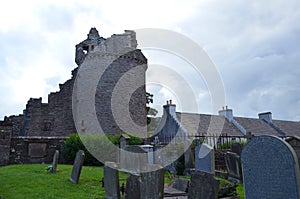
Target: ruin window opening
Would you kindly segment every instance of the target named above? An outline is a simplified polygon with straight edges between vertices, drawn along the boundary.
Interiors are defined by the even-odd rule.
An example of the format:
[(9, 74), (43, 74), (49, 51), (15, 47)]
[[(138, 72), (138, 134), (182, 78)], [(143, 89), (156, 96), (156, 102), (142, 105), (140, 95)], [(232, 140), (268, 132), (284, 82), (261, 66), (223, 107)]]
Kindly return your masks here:
[(52, 127), (51, 122), (44, 122), (44, 129), (42, 130), (47, 131), (51, 131), (51, 125)]

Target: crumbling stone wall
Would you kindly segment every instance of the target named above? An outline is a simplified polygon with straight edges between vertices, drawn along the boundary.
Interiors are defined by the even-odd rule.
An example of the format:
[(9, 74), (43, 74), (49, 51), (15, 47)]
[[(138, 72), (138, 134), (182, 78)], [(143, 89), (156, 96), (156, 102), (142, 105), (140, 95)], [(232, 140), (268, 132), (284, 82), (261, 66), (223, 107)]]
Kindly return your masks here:
[(12, 128), (12, 124), (5, 119), (5, 120), (0, 122), (0, 165), (5, 165), (9, 163), (10, 151), (11, 142)]
[[(137, 45), (135, 32), (131, 31), (126, 31), (122, 34), (115, 34), (106, 39), (99, 36), (98, 31), (93, 27), (89, 33), (87, 39), (76, 45), (76, 53), (75, 61), (79, 66), (72, 71), (72, 77), (63, 84), (59, 84), (59, 91), (48, 94), (48, 103), (42, 103), (42, 98), (30, 98), (23, 113), (15, 116), (6, 117), (4, 121), (0, 121), (0, 165), (12, 164), (35, 163), (51, 163), (55, 150), (61, 151), (62, 144), (68, 135), (77, 132), (74, 123), (72, 108), (72, 100), (73, 88), (77, 73), (84, 64), (93, 64), (94, 67), (102, 67), (109, 66), (99, 82), (95, 95), (96, 101), (95, 106), (98, 120), (103, 128), (105, 133), (112, 134), (117, 134), (123, 131), (115, 120), (113, 115), (111, 106), (112, 94), (118, 81), (126, 74), (127, 76), (126, 82), (130, 86), (140, 85), (132, 94), (126, 108), (129, 109), (130, 117), (137, 125), (145, 127), (146, 131), (146, 105), (145, 74), (147, 67), (147, 60), (140, 50), (136, 49)], [(127, 88), (119, 91), (121, 96), (127, 94)], [(60, 155), (61, 164), (65, 162)], [(125, 118), (125, 125), (128, 118)], [(136, 69), (134, 73), (132, 69)]]
[(72, 110), (72, 99), (73, 87), (77, 73), (82, 64), (86, 62), (93, 64), (97, 67), (104, 67), (111, 64), (112, 65), (105, 75), (103, 81), (98, 83), (102, 89), (98, 90), (95, 96), (98, 100), (96, 104), (97, 115), (99, 122), (103, 124), (105, 132), (111, 134), (116, 134), (122, 131), (115, 121), (111, 112), (111, 94), (116, 84), (121, 77), (135, 67), (141, 68), (138, 74), (132, 74), (128, 80), (133, 84), (137, 81), (142, 82), (142, 86), (134, 92), (131, 98), (129, 107), (132, 120), (140, 126), (146, 126), (146, 107), (145, 74), (147, 67), (147, 60), (140, 51), (136, 49), (137, 45), (136, 37), (134, 31), (127, 31), (123, 34), (115, 34), (106, 39), (99, 36), (98, 31), (93, 27), (89, 33), (87, 39), (76, 45), (76, 53), (75, 61), (79, 66), (72, 71), (72, 78), (68, 80), (63, 84), (59, 85), (60, 90), (57, 92), (53, 92), (48, 95), (48, 103), (42, 103), (42, 98), (31, 98), (27, 103), (26, 108), (23, 113), (17, 116), (10, 116), (9, 118), (13, 125), (13, 136), (44, 136), (46, 137), (67, 136), (72, 133), (76, 133)]
[[(61, 153), (62, 146), (66, 138), (67, 137), (49, 137), (29, 136), (22, 136), (18, 137), (11, 137), (11, 146), (9, 160), (9, 164), (39, 164), (44, 163), (48, 164), (52, 163), (54, 153), (58, 149)], [(61, 154), (59, 157), (59, 163), (67, 163)]]

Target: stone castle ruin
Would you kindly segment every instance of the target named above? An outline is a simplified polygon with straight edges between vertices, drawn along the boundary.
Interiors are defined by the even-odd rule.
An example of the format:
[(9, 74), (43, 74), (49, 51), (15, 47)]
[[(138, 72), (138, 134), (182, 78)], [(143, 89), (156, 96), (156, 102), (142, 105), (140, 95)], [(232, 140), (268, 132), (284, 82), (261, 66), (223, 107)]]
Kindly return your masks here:
[[(64, 83), (59, 85), (59, 91), (55, 92), (51, 92), (48, 96), (48, 103), (42, 103), (42, 98), (30, 98), (22, 114), (5, 117), (4, 121), (0, 121), (0, 165), (12, 163), (33, 163), (50, 162), (53, 154), (55, 150), (59, 150), (63, 141), (69, 134), (77, 132), (73, 118), (72, 107), (72, 103), (73, 87), (78, 71), (87, 64), (91, 64), (97, 67), (104, 67), (108, 65), (98, 83), (95, 95), (95, 106), (98, 120), (105, 133), (112, 134), (120, 134), (123, 130), (115, 120), (112, 111), (111, 103), (113, 90), (119, 80), (126, 74), (135, 67), (139, 67), (139, 75), (133, 74), (128, 76), (127, 80), (131, 82), (137, 81), (142, 82), (141, 86), (132, 93), (129, 103), (129, 112), (132, 120), (139, 126), (146, 126), (146, 102), (145, 79), (145, 74), (147, 67), (147, 59), (137, 47), (136, 35), (134, 31), (126, 31), (122, 34), (115, 34), (108, 38), (100, 37), (96, 28), (91, 28), (86, 40), (83, 41), (76, 45), (75, 62), (79, 66), (72, 71), (72, 77)], [(121, 95), (127, 92), (123, 89)]]

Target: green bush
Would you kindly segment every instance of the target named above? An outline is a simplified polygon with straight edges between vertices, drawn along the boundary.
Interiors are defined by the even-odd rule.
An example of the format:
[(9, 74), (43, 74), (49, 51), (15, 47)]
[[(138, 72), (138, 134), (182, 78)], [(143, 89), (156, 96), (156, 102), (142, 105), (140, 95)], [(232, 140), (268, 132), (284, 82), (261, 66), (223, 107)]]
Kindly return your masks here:
[[(66, 140), (63, 145), (62, 150), (62, 154), (66, 161), (71, 164), (73, 163), (77, 152), (80, 150), (83, 150), (85, 154), (84, 165), (88, 165), (93, 166), (104, 165), (96, 159), (86, 148), (85, 146), (88, 146), (88, 149), (92, 151), (94, 155), (99, 156), (98, 159), (100, 158), (104, 160), (111, 161), (116, 161), (117, 155), (118, 152), (114, 146), (115, 145), (118, 147), (120, 143), (120, 135), (114, 135), (86, 134), (85, 135), (71, 134)], [(129, 145), (139, 145), (143, 143), (143, 139), (128, 134), (130, 138)], [(102, 152), (105, 151), (105, 153)]]
[(73, 163), (75, 159), (76, 155), (76, 154), (79, 150), (83, 150), (85, 154), (84, 163), (84, 165), (97, 166), (104, 165), (100, 162), (92, 155), (90, 153), (83, 144), (78, 134), (71, 134), (66, 140), (63, 144), (62, 150), (62, 154), (65, 159), (68, 163)]

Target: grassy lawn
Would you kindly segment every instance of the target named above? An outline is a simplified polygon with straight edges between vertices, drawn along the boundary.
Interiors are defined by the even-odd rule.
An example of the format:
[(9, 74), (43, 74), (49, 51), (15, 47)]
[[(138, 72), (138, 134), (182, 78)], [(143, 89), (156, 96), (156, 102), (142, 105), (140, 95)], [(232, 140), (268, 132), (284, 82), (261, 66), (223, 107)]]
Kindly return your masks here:
[[(37, 164), (35, 165), (11, 165), (3, 167), (0, 167), (0, 198), (4, 199), (45, 198), (94, 198), (104, 198), (104, 188), (101, 187), (101, 183), (99, 182), (103, 176), (103, 167), (92, 167), (84, 166), (81, 173), (79, 184), (74, 184), (69, 181), (72, 169), (72, 165), (58, 165), (57, 174), (47, 173), (45, 168), (49, 165), (41, 165)], [(125, 181), (127, 175), (120, 173), (120, 179)]]
[[(12, 165), (0, 167), (0, 199), (22, 199), (27, 198), (36, 199), (71, 198), (69, 199), (80, 198), (104, 198), (105, 194), (104, 189), (99, 181), (103, 178), (103, 167), (94, 167), (84, 166), (81, 173), (79, 184), (74, 184), (69, 181), (72, 169), (72, 165), (59, 165), (56, 174), (46, 172), (47, 164), (25, 164), (23, 165)], [(119, 171), (120, 185), (127, 180), (126, 179), (129, 175)], [(172, 183), (172, 176), (166, 173), (165, 178), (165, 183)], [(241, 183), (236, 189), (241, 197), (243, 194), (243, 186)], [(221, 179), (221, 184), (226, 184), (229, 182)], [(189, 179), (189, 177), (179, 177), (185, 179)]]

